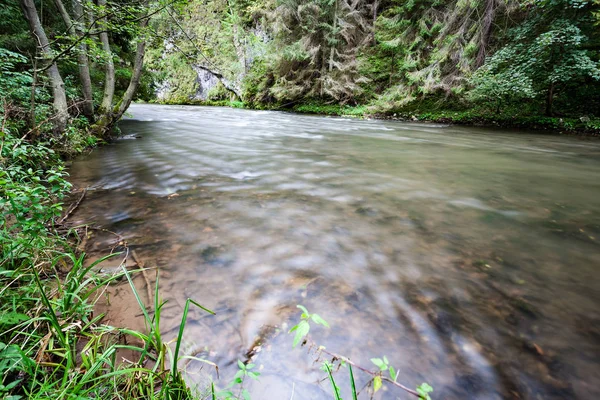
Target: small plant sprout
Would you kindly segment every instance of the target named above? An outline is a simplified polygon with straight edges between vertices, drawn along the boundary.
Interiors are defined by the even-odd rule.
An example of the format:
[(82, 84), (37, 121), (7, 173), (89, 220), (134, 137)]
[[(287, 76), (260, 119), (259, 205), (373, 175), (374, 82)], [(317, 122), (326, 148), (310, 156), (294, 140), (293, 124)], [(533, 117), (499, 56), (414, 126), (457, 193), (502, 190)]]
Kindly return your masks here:
[[(260, 373), (251, 370), (256, 366), (252, 363), (246, 364), (239, 360), (237, 362), (238, 370), (234, 376), (233, 380), (228, 384), (226, 388), (215, 393), (214, 382), (211, 387), (213, 399), (218, 398), (226, 400), (235, 400), (243, 398), (245, 400), (250, 400), (250, 394), (248, 390), (243, 387), (245, 378), (248, 377), (257, 381)], [(239, 394), (236, 396), (233, 392), (233, 387), (237, 385), (239, 386)]]
[(429, 395), (429, 393), (433, 392), (433, 388), (427, 383), (423, 383), (417, 387), (416, 390), (420, 397), (425, 400), (431, 400), (431, 398)]
[(301, 341), (310, 331), (310, 325), (309, 321), (311, 320), (315, 323), (329, 328), (329, 324), (321, 317), (317, 314), (310, 314), (306, 308), (301, 305), (296, 305), (302, 312), (301, 317), (301, 321), (290, 329), (289, 333), (296, 332), (293, 342), (293, 348), (295, 348)]
[[(389, 372), (391, 379), (395, 381), (397, 377), (395, 371), (394, 367), (389, 365), (389, 361), (387, 357), (383, 355), (383, 358), (372, 358), (371, 361), (374, 364), (379, 368), (381, 374), (386, 371), (390, 371)], [(373, 387), (375, 393), (381, 388), (383, 383), (381, 375), (378, 375), (373, 378)]]
[(381, 373), (388, 371), (390, 377), (392, 381), (396, 382), (399, 374), (392, 365), (391, 366), (388, 359), (384, 354), (383, 358), (372, 358), (371, 361), (374, 364), (378, 367)]

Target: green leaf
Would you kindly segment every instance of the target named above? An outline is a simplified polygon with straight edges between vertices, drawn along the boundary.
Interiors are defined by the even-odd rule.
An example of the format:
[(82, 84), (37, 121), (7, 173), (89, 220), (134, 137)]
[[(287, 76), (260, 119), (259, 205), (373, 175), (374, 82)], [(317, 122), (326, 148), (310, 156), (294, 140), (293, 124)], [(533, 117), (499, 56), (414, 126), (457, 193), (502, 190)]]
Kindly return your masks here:
[(238, 370), (234, 376), (234, 379), (242, 378), (245, 374), (243, 370)]
[(312, 313), (311, 318), (315, 323), (325, 326), (325, 327), (329, 328), (329, 324), (321, 317), (317, 314), (313, 314)]
[(380, 390), (382, 386), (382, 380), (380, 376), (376, 376), (373, 380), (373, 386), (375, 394), (378, 390)]
[(392, 380), (396, 381), (396, 371), (394, 367), (392, 366), (390, 366), (389, 369), (390, 376)]
[(379, 358), (372, 358), (371, 361), (374, 364), (382, 371), (383, 371), (387, 370), (387, 366), (383, 360)]
[(249, 393), (247, 389), (243, 389), (242, 394), (242, 395), (244, 399), (245, 400), (251, 400), (250, 394)]
[(4, 324), (9, 325), (14, 325), (27, 320), (30, 318), (26, 315), (21, 313), (15, 312), (10, 312), (0, 316), (0, 325)]
[(307, 321), (303, 320), (297, 326), (296, 333), (293, 342), (293, 348), (294, 348), (301, 342), (302, 338), (308, 334), (310, 329), (310, 325)]
[(303, 312), (302, 318), (307, 318), (311, 315), (310, 314), (307, 309), (303, 306), (301, 305), (297, 305), (297, 308), (301, 309)]
[(422, 399), (428, 400), (432, 400), (431, 399), (429, 395), (430, 392), (433, 392), (433, 388), (427, 383), (423, 383), (417, 387), (416, 390)]
[(254, 372), (250, 371), (252, 372), (248, 372), (248, 376), (253, 379), (258, 381), (258, 376), (259, 378), (260, 374), (259, 372)]
[(245, 370), (246, 368), (246, 367), (243, 363), (243, 362), (239, 360), (238, 359), (237, 364), (240, 370)]

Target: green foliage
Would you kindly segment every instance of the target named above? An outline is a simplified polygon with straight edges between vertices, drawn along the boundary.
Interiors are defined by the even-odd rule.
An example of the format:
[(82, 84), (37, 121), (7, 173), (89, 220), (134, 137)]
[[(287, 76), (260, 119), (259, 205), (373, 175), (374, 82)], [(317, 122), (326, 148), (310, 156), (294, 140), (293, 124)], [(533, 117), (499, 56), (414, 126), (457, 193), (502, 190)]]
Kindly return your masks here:
[[(169, 16), (159, 26), (170, 37), (175, 37), (178, 48), (222, 74), (241, 88), (241, 96), (248, 107), (264, 109), (290, 109), (297, 112), (342, 115), (393, 114), (436, 96), (440, 104), (408, 114), (409, 119), (419, 114), (432, 116), (442, 110), (444, 115), (439, 118), (478, 124), (493, 119), (503, 126), (512, 120), (515, 126), (526, 126), (531, 119), (538, 126), (579, 129), (585, 124), (565, 122), (567, 118), (594, 117), (600, 105), (598, 30), (599, 1), (578, 0), (537, 0), (521, 3), (511, 0), (495, 2), (489, 7), (490, 1), (392, 0), (378, 3), (377, 10), (371, 2), (360, 1), (350, 4), (337, 0), (284, 1), (250, 0), (230, 2), (211, 0), (201, 4), (194, 1), (178, 9), (179, 20), (189, 37), (183, 37)], [(170, 49), (162, 39), (152, 50), (160, 78), (172, 83), (172, 96), (165, 101), (190, 103), (190, 93), (195, 93), (196, 75), (178, 50)], [(209, 104), (225, 104), (229, 96), (219, 87), (209, 94)], [(541, 118), (545, 108), (563, 117), (562, 124)], [(245, 70), (239, 69), (242, 52), (245, 58)], [(180, 69), (170, 65), (180, 58)], [(176, 94), (181, 86), (185, 95)], [(487, 115), (491, 109), (497, 116)]]
[[(334, 362), (339, 363), (339, 366), (347, 366), (349, 370), (350, 382), (350, 388), (353, 400), (357, 400), (358, 394), (356, 388), (355, 380), (352, 367), (353, 363), (348, 358), (326, 351), (323, 346), (319, 346), (319, 355), (322, 352), (332, 357), (332, 361), (326, 360), (321, 363), (321, 370), (327, 373), (327, 377), (331, 384), (335, 400), (342, 400), (341, 389), (337, 384), (333, 375), (334, 366)], [(377, 392), (382, 388), (384, 380), (396, 384), (399, 373), (390, 363), (387, 357), (383, 356), (382, 358), (372, 358), (371, 362), (378, 368), (378, 372), (372, 372), (365, 368), (357, 367), (372, 376), (371, 381), (373, 389), (373, 394)], [(310, 330), (310, 321), (329, 327), (328, 323), (316, 314), (312, 314), (302, 305), (296, 306), (302, 311), (299, 323), (290, 329), (289, 333), (296, 332), (294, 338), (293, 347), (300, 343), (308, 334)], [(416, 388), (419, 397), (425, 400), (431, 400), (429, 394), (433, 389), (428, 383), (423, 383)], [(384, 378), (383, 373), (387, 370), (391, 378)], [(311, 347), (316, 343), (310, 342)]]
[(62, 205), (56, 201), (62, 199), (71, 186), (66, 180), (66, 174), (60, 160), (54, 151), (45, 145), (41, 144), (29, 144), (22, 138), (16, 138), (5, 130), (1, 139), (0, 168), (0, 244), (2, 248), (2, 259), (15, 261), (21, 259), (35, 257), (38, 252), (46, 247), (46, 243), (53, 238), (48, 235), (46, 225), (61, 213)]
[(27, 103), (31, 95), (31, 90), (32, 78), (30, 72), (21, 72), (16, 68), (22, 64), (27, 63), (27, 57), (0, 47), (0, 92), (6, 101), (13, 102), (23, 105)]
[(426, 383), (422, 383), (422, 384), (418, 386), (416, 390), (422, 399), (427, 400), (431, 400), (429, 393), (433, 392), (433, 388), (428, 384)]
[(487, 60), (485, 65), (476, 72), (472, 80), (474, 88), (471, 92), (472, 99), (495, 103), (499, 113), (501, 104), (516, 103), (524, 99), (536, 98), (546, 103), (546, 114), (553, 114), (553, 102), (556, 95), (570, 96), (564, 90), (569, 88), (568, 84), (576, 82), (580, 84), (592, 83), (599, 88), (600, 72), (598, 61), (593, 60), (592, 53), (584, 48), (589, 39), (583, 32), (581, 28), (587, 28), (590, 22), (575, 11), (589, 7), (589, 2), (570, 0), (539, 1), (536, 4), (532, 17), (512, 30), (509, 35), (510, 42)]
[[(255, 368), (255, 364), (251, 363), (245, 364), (239, 360), (237, 362), (238, 370), (234, 376), (233, 380), (223, 389), (218, 391), (216, 390), (213, 382), (212, 388), (213, 398), (217, 398), (225, 400), (235, 400), (239, 399), (250, 400), (250, 393), (244, 386), (245, 377), (258, 381), (260, 373), (252, 370)], [(233, 393), (237, 387), (238, 394)]]
[(507, 104), (514, 103), (522, 100), (531, 99), (536, 96), (536, 92), (533, 87), (533, 80), (524, 72), (516, 68), (512, 68), (511, 57), (512, 53), (505, 48), (496, 53), (493, 58), (475, 73), (471, 81), (474, 88), (469, 93), (471, 100), (475, 102), (482, 101), (492, 106), (498, 114), (501, 112), (501, 106)]
[(342, 116), (353, 116), (358, 117), (363, 116), (366, 112), (366, 106), (354, 106), (334, 104), (325, 104), (318, 102), (307, 102), (301, 104), (295, 105), (292, 109), (296, 112), (311, 114), (337, 115)]
[(294, 338), (292, 347), (296, 347), (309, 332), (310, 330), (310, 322), (311, 320), (318, 325), (322, 325), (328, 328), (329, 324), (322, 318), (317, 314), (310, 314), (306, 308), (301, 305), (297, 305), (297, 309), (298, 308), (302, 310), (301, 319), (299, 323), (290, 329), (289, 333), (296, 332)]

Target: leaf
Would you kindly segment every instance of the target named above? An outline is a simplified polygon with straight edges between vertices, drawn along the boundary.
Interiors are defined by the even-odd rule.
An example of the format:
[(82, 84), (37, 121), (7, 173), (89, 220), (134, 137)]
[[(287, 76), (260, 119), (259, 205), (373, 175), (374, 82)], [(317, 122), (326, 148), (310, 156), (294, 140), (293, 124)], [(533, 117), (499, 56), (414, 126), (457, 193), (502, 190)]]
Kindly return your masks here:
[(248, 372), (248, 376), (253, 379), (258, 381), (258, 376), (259, 378), (260, 374), (259, 372)]
[(251, 400), (250, 394), (247, 389), (243, 389), (242, 394), (242, 395), (244, 399), (245, 400)]
[(246, 366), (241, 362), (243, 361), (238, 360), (237, 363), (240, 370), (245, 370), (246, 368)]
[(433, 388), (427, 383), (423, 383), (417, 387), (416, 390), (420, 397), (427, 400), (430, 400), (429, 392), (433, 392)]
[(297, 326), (296, 333), (293, 342), (293, 348), (294, 348), (299, 344), (303, 337), (307, 335), (309, 333), (310, 327), (309, 323), (307, 321), (303, 320)]
[(225, 398), (233, 397), (234, 395), (234, 393), (232, 391), (228, 390), (222, 390), (218, 392), (217, 391), (217, 396), (220, 397), (227, 397)]
[(383, 356), (383, 360), (386, 365), (389, 365), (389, 361), (385, 355)]
[(372, 358), (371, 361), (374, 364), (382, 371), (383, 371), (387, 370), (387, 366), (383, 360), (379, 358)]
[(242, 378), (245, 375), (243, 370), (238, 370), (234, 376), (234, 379)]
[(303, 306), (301, 305), (297, 305), (297, 308), (301, 309), (303, 311), (302, 318), (307, 318), (311, 315), (310, 314), (307, 309)]
[(26, 315), (21, 313), (15, 312), (10, 312), (0, 316), (0, 325), (4, 324), (9, 325), (14, 325), (27, 320), (30, 318)]
[(380, 390), (382, 386), (382, 380), (380, 376), (376, 376), (373, 380), (373, 386), (375, 394), (378, 390)]
[(325, 327), (329, 328), (329, 324), (321, 317), (317, 314), (313, 314), (312, 313), (311, 318), (315, 323), (325, 326)]
[(392, 380), (396, 381), (396, 377), (397, 377), (395, 368), (392, 366), (390, 366), (389, 369), (390, 376)]

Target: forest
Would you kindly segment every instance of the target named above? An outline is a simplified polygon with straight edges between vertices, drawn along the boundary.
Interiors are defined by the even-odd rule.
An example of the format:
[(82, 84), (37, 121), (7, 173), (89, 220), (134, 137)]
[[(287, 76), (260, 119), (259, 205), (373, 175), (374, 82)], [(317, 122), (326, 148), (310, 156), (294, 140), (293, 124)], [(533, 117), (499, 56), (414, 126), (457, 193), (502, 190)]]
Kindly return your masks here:
[[(209, 314), (214, 313), (190, 298), (186, 304), (173, 351), (161, 336), (158, 278), (150, 314), (140, 297), (127, 270), (117, 276), (88, 275), (98, 262), (87, 263), (80, 247), (89, 232), (67, 221), (87, 193), (73, 194), (67, 171), (69, 160), (97, 146), (112, 143), (120, 134), (119, 124), (134, 102), (174, 105), (200, 105), (346, 116), (362, 119), (388, 119), (530, 129), (544, 132), (594, 136), (600, 133), (600, 0), (54, 0), (1, 0), (0, 17), (0, 246), (0, 399), (63, 398), (148, 398), (183, 399), (194, 397), (177, 365), (188, 310), (196, 307)], [(98, 289), (120, 279), (130, 283), (146, 325), (146, 331), (106, 326), (93, 309)], [(372, 359), (377, 368), (368, 382), (374, 394), (386, 383), (401, 388), (416, 398), (430, 399), (431, 385), (424, 383), (413, 389), (402, 386), (386, 357)], [(231, 385), (208, 386), (206, 398), (249, 398), (243, 380), (259, 378), (251, 363), (241, 363)], [(326, 321), (302, 308), (294, 346), (308, 333), (308, 324), (328, 326)], [(357, 395), (350, 361), (334, 353), (326, 353), (349, 368), (353, 394)], [(137, 360), (128, 364), (115, 361), (122, 350), (136, 353)], [(331, 381), (334, 398), (341, 398), (329, 364), (322, 368)], [(118, 244), (129, 257), (129, 250), (119, 236)], [(373, 212), (359, 207), (363, 215)]]
[(398, 115), (405, 118), (433, 119), (566, 128), (573, 125), (595, 129), (599, 105), (599, 51), (598, 4), (590, 1), (420, 1), (235, 1), (189, 2), (157, 19), (154, 26), (157, 34), (149, 47), (147, 67), (159, 84), (158, 101), (179, 104), (212, 101), (238, 101), (249, 107), (294, 109), (300, 111), (368, 115)]

